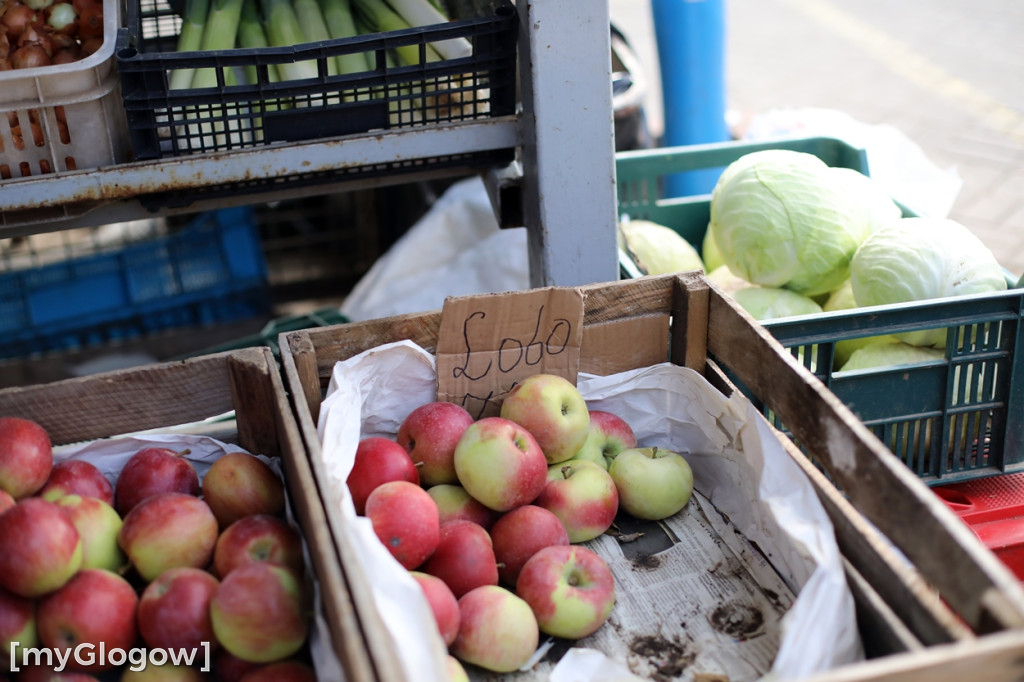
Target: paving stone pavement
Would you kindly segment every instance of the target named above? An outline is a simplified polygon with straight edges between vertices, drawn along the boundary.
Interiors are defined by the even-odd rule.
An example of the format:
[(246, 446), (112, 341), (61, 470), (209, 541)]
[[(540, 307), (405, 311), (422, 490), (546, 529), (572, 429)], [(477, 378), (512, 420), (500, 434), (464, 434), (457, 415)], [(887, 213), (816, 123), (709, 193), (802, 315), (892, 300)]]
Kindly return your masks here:
[[(1024, 274), (1024, 54), (1018, 37), (1024, 32), (1024, 4), (1017, 0), (989, 0), (984, 3), (937, 0), (724, 0), (726, 23), (726, 92), (730, 121), (741, 131), (745, 123), (770, 111), (827, 109), (844, 112), (862, 124), (890, 124), (916, 143), (935, 166), (955, 174), (962, 182), (948, 215), (969, 227), (990, 247), (1005, 268), (1016, 275)], [(610, 0), (611, 19), (626, 35), (643, 66), (650, 85), (645, 106), (653, 134), (662, 132), (662, 115), (656, 45), (648, 0)]]

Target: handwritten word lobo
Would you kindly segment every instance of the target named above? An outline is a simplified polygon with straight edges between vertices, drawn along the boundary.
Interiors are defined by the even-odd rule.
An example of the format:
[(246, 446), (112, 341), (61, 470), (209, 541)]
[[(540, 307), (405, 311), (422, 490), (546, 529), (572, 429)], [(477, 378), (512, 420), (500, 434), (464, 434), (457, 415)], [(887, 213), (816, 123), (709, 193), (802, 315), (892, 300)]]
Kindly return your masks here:
[(464, 348), (460, 353), (460, 358), (452, 369), (452, 378), (467, 386), (460, 403), (478, 419), (496, 408), (498, 400), (522, 379), (536, 372), (548, 358), (565, 353), (574, 337), (573, 321), (563, 317), (545, 318), (543, 304), (537, 310), (531, 327), (521, 327), (521, 331), (509, 330), (511, 335), (500, 335), (496, 348), (478, 342), (482, 339), (493, 339), (487, 333), (487, 312), (478, 310), (469, 314), (462, 323), (462, 337)]

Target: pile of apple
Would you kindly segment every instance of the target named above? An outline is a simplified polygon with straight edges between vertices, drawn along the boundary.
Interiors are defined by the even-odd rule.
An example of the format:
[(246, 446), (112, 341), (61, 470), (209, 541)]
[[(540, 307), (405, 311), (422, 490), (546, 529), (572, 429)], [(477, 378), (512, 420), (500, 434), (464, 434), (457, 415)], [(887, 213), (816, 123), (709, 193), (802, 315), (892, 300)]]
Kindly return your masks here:
[[(210, 650), (216, 680), (227, 682), (316, 680), (305, 648), (310, 622), (301, 534), (284, 518), (285, 496), (282, 479), (260, 458), (244, 452), (229, 452), (213, 462), (202, 481), (184, 453), (161, 447), (146, 447), (133, 454), (112, 483), (97, 466), (81, 458), (54, 462), (51, 440), (44, 428), (31, 420), (0, 416), (0, 660), (4, 672), (20, 668), (18, 680), (94, 680), (106, 670), (118, 670), (121, 680), (209, 680), (201, 669)], [(22, 666), (27, 647), (65, 653), (62, 677), (52, 675), (59, 664)], [(101, 648), (108, 654), (114, 650), (145, 652), (145, 661), (100, 657)], [(193, 656), (191, 665), (164, 661), (156, 652)]]
[(592, 410), (570, 381), (552, 374), (536, 374), (515, 385), (502, 403), (499, 416), (476, 419), (455, 403), (434, 402), (416, 407), (402, 422), (395, 439), (373, 436), (360, 440), (347, 484), (357, 513), (368, 518), (379, 540), (421, 586), (447, 649), (452, 679), (468, 679), (463, 662), (496, 672), (511, 672), (526, 666), (538, 648), (540, 633), (574, 641), (594, 633), (609, 617), (616, 599), (613, 575), (605, 560), (584, 544), (609, 530), (620, 510), (638, 518), (658, 521), (678, 513), (690, 499), (694, 479), (685, 458), (664, 448), (638, 448), (634, 432), (623, 419), (607, 411)]

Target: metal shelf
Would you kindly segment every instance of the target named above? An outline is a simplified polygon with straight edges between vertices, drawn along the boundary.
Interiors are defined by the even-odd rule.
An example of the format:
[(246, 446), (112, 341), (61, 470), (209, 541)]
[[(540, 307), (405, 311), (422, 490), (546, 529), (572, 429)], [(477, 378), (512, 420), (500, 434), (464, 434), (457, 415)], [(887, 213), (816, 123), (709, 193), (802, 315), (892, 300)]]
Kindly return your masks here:
[[(199, 211), (222, 206), (413, 181), (422, 178), (469, 174), (485, 170), (472, 160), (474, 154), (506, 150), (517, 160), (507, 167), (491, 164), (490, 184), (500, 222), (517, 215), (528, 231), (533, 286), (584, 284), (617, 279), (618, 269), (615, 240), (616, 208), (608, 1), (578, 9), (546, 0), (518, 3), (522, 111), (514, 116), (335, 138), (254, 149), (130, 163), (90, 170), (0, 182), (0, 238), (129, 220), (153, 215)], [(431, 169), (430, 158), (464, 156), (468, 161)], [(378, 174), (359, 172), (374, 166), (384, 169)], [(186, 199), (166, 198), (180, 192)]]

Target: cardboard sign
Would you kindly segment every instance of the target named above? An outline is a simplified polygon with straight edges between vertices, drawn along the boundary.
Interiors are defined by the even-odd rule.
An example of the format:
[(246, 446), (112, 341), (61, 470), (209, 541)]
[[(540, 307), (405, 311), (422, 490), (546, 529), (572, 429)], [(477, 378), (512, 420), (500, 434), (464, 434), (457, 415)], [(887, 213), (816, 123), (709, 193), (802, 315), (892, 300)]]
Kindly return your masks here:
[(462, 405), (477, 419), (498, 414), (502, 400), (512, 387), (527, 376), (540, 373), (557, 374), (575, 383), (579, 364), (583, 324), (583, 294), (579, 289), (550, 287), (523, 292), (486, 295), (447, 299), (443, 306), (437, 349), (438, 399)]

